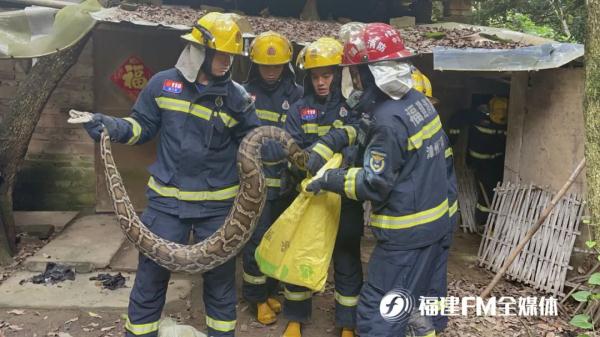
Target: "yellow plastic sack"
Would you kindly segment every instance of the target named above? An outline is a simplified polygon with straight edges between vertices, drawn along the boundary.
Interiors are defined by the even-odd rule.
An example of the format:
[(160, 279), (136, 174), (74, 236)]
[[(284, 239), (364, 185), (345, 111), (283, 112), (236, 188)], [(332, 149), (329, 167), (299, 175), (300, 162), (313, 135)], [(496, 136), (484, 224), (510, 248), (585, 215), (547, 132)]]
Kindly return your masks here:
[(338, 230), (341, 206), (341, 196), (331, 192), (323, 192), (316, 195), (305, 191), (306, 186), (314, 179), (321, 176), (328, 169), (340, 167), (342, 160), (341, 154), (335, 154), (319, 171), (315, 177), (305, 179), (302, 183), (302, 192), (267, 231), (255, 252), (256, 261), (262, 273), (266, 275), (284, 282), (309, 288), (316, 291), (320, 291), (324, 288), (328, 273), (329, 266)]

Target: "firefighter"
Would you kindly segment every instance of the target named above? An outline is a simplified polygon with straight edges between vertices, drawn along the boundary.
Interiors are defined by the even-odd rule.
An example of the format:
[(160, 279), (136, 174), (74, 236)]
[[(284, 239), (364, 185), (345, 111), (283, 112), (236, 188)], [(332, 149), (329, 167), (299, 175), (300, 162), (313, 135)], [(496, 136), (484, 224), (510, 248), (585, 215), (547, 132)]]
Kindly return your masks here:
[[(363, 161), (359, 167), (328, 170), (322, 177), (312, 182), (306, 189), (314, 192), (329, 190), (355, 200), (369, 200), (373, 206), (370, 221), (377, 243), (369, 262), (367, 280), (361, 291), (357, 314), (358, 335), (365, 337), (435, 336), (435, 329), (430, 317), (419, 315), (418, 300), (429, 293), (436, 270), (443, 256), (442, 244), (448, 234), (450, 224), (448, 195), (450, 188), (446, 156), (447, 138), (441, 127), (441, 121), (435, 109), (425, 95), (412, 88), (411, 66), (402, 60), (412, 55), (404, 46), (402, 38), (394, 28), (386, 24), (374, 23), (365, 25), (345, 37), (343, 65), (349, 66), (355, 91), (350, 106), (362, 115), (358, 130), (358, 143), (364, 150)], [(325, 139), (333, 152), (351, 141), (350, 139)], [(412, 310), (396, 310), (398, 297), (418, 304)], [(380, 307), (388, 307), (388, 311), (380, 311)]]
[[(250, 46), (250, 58), (252, 62), (245, 88), (252, 97), (255, 103), (257, 113), (262, 125), (269, 125), (283, 128), (290, 106), (303, 96), (303, 88), (295, 83), (295, 73), (290, 63), (292, 56), (292, 46), (289, 40), (280, 34), (270, 31), (258, 35)], [(276, 144), (268, 144), (267, 151), (263, 151), (264, 169), (268, 187), (267, 201), (257, 227), (250, 240), (246, 245), (243, 251), (243, 296), (247, 301), (256, 305), (257, 311), (257, 320), (263, 324), (273, 324), (276, 320), (276, 313), (281, 312), (281, 305), (274, 297), (270, 296), (277, 286), (275, 280), (268, 278), (260, 272), (254, 257), (256, 248), (267, 230), (289, 204), (290, 197), (280, 195), (281, 176), (285, 166), (285, 161), (279, 159), (286, 156), (282, 147)], [(269, 163), (268, 159), (274, 159)]]
[[(448, 183), (448, 195), (449, 215), (450, 219), (448, 231), (448, 235), (446, 235), (441, 243), (442, 247), (442, 254), (434, 270), (431, 281), (431, 285), (427, 297), (441, 299), (447, 297), (447, 270), (449, 254), (449, 250), (452, 242), (453, 233), (457, 224), (458, 197), (456, 176), (454, 171), (453, 152), (449, 143), (444, 153), (446, 160), (446, 164)], [(413, 82), (413, 88), (423, 93), (435, 107), (440, 101), (434, 97), (431, 82), (426, 76), (415, 67), (412, 67), (411, 75)], [(436, 333), (440, 333), (447, 327), (448, 319), (447, 315), (438, 314), (432, 318)]]
[[(164, 239), (187, 245), (190, 229), (197, 241), (206, 239), (222, 225), (238, 190), (238, 177), (235, 159), (239, 143), (248, 132), (260, 124), (251, 98), (240, 85), (231, 80), (230, 67), (234, 55), (242, 55), (243, 43), (238, 23), (239, 16), (211, 12), (199, 19), (190, 33), (182, 36), (188, 43), (174, 68), (162, 71), (153, 76), (140, 94), (129, 117), (117, 118), (98, 113), (94, 114), (93, 121), (85, 124), (85, 128), (93, 139), (98, 140), (104, 124), (113, 141), (133, 145), (142, 144), (159, 135), (157, 159), (149, 168), (150, 176), (147, 189), (148, 205), (140, 219), (153, 232)], [(131, 293), (126, 324), (126, 336), (156, 337), (159, 322), (171, 273), (140, 253), (136, 279)], [(209, 336), (234, 336), (236, 320), (235, 258), (203, 274), (203, 297)]]
[(493, 96), (487, 104), (479, 105), (474, 112), (457, 114), (450, 119), (449, 130), (453, 144), (460, 133), (461, 129), (465, 126), (469, 125), (467, 148), (467, 163), (473, 170), (477, 181), (478, 199), (475, 213), (477, 224), (480, 228), (484, 226), (489, 214), (489, 208), (494, 194), (493, 190), (503, 177), (505, 148), (506, 142), (506, 131), (508, 108), (508, 99), (504, 97)]
[[(357, 137), (354, 129), (347, 124), (351, 122), (351, 116), (344, 105), (340, 87), (341, 73), (338, 66), (341, 61), (343, 47), (337, 40), (330, 38), (321, 38), (307, 46), (300, 52), (297, 61), (298, 67), (307, 71), (304, 82), (305, 93), (303, 98), (292, 105), (285, 124), (285, 128), (302, 148), (309, 150), (308, 173), (314, 175), (321, 166), (334, 155), (331, 149), (319, 141), (320, 137), (342, 133), (353, 140)], [(341, 337), (353, 337), (356, 320), (356, 308), (362, 281), (362, 268), (360, 258), (360, 243), (363, 223), (362, 204), (347, 198), (342, 199), (340, 226), (334, 247), (333, 256), (335, 287), (335, 325), (341, 328)], [(284, 288), (284, 316), (290, 320), (284, 332), (283, 337), (301, 337), (301, 325), (310, 319), (312, 310), (311, 291), (307, 288), (286, 284)], [(343, 152), (345, 165), (351, 165), (355, 159), (354, 149), (350, 148)]]

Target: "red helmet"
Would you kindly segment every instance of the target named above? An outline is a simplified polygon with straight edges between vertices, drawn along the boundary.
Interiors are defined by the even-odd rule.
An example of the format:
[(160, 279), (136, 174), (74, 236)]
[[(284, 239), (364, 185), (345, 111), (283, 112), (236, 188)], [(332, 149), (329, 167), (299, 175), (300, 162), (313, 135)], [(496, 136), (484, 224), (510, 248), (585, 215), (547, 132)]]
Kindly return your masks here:
[(405, 48), (403, 40), (398, 31), (388, 24), (380, 23), (371, 23), (366, 25), (363, 29), (349, 37), (344, 46), (344, 52), (342, 62), (342, 66), (370, 63), (381, 61), (398, 59), (413, 56), (412, 52)]

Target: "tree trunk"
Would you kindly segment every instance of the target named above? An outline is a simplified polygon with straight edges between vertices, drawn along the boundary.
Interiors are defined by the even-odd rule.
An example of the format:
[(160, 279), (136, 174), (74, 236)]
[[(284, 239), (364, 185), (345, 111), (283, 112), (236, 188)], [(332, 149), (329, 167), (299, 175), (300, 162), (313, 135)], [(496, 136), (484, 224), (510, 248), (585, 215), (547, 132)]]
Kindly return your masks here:
[(8, 104), (8, 111), (0, 124), (0, 265), (10, 263), (13, 255), (16, 251), (16, 237), (13, 213), (13, 205), (12, 194), (16, 176), (24, 160), (30, 140), (44, 107), (50, 96), (64, 75), (76, 62), (89, 37), (89, 33), (73, 46), (67, 49), (39, 58), (26, 77), (19, 85), (16, 95)]
[(587, 31), (585, 46), (585, 91), (584, 106), (585, 128), (585, 155), (587, 162), (587, 203), (591, 218), (593, 224), (599, 225), (595, 227), (595, 240), (600, 239), (600, 0), (588, 0)]

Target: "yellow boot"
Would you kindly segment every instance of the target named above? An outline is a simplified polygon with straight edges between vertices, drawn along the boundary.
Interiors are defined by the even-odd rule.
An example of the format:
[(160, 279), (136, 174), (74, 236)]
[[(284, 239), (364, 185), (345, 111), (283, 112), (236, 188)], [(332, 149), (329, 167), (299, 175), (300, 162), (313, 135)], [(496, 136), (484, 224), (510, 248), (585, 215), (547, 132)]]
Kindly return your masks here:
[(276, 314), (271, 308), (266, 301), (262, 303), (258, 303), (257, 306), (257, 321), (265, 325), (273, 324), (276, 320)]
[(347, 328), (343, 328), (341, 332), (341, 337), (355, 337), (354, 330), (352, 329)]
[(282, 306), (280, 302), (275, 298), (270, 297), (270, 298), (267, 299), (267, 303), (272, 310), (276, 313), (280, 313), (282, 310)]
[(294, 321), (290, 321), (287, 326), (282, 336), (283, 337), (301, 337), (301, 324), (298, 322)]

